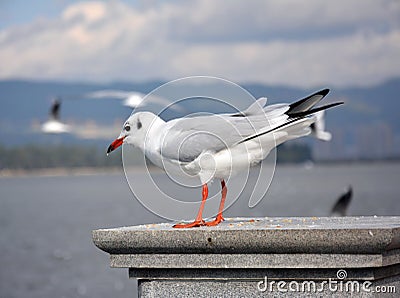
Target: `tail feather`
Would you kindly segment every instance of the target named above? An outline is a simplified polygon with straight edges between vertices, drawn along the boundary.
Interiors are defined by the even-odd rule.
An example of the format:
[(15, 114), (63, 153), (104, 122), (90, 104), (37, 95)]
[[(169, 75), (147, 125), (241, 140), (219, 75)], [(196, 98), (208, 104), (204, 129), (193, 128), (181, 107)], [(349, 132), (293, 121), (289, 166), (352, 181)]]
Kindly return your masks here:
[(311, 132), (316, 138), (327, 141), (331, 140), (331, 134), (325, 130), (324, 117), (324, 110), (343, 104), (343, 102), (338, 102), (314, 108), (329, 92), (329, 89), (324, 89), (298, 101), (289, 105), (289, 107), (285, 112), (285, 105), (270, 106), (271, 110), (264, 108), (264, 112), (268, 111), (272, 113), (267, 116), (275, 116), (274, 112), (278, 113), (277, 117), (280, 115), (286, 115), (286, 119), (282, 122), (281, 119), (276, 121), (275, 125), (271, 128), (265, 131), (258, 132), (239, 141), (238, 144), (243, 143), (270, 133), (284, 131), (288, 132), (281, 136), (278, 143), (280, 143), (290, 139), (307, 135)]

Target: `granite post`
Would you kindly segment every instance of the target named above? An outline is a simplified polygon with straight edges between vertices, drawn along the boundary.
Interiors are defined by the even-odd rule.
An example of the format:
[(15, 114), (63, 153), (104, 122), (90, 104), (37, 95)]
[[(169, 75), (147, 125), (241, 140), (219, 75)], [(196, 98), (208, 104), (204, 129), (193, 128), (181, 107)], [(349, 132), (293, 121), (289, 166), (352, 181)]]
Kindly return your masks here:
[(93, 240), (96, 246), (109, 254), (112, 267), (129, 269), (129, 277), (138, 279), (139, 297), (264, 297), (271, 293), (275, 296), (307, 297), (312, 296), (328, 297), (335, 296), (376, 297), (378, 292), (386, 297), (398, 297), (400, 290), (400, 217), (343, 217), (243, 218), (229, 218), (217, 227), (203, 227), (191, 229), (173, 229), (171, 223), (154, 224), (108, 229), (93, 230)]

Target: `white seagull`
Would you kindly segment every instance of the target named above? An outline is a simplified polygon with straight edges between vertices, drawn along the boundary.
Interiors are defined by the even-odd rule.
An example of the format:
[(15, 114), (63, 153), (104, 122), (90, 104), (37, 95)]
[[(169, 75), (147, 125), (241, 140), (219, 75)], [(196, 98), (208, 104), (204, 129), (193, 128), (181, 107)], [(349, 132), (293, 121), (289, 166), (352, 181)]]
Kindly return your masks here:
[(60, 111), (61, 102), (57, 97), (55, 100), (54, 98), (49, 114), (49, 120), (42, 124), (41, 128), (42, 132), (50, 134), (55, 134), (66, 133), (70, 132), (70, 129), (68, 125), (61, 122), (59, 117)]
[(110, 98), (123, 99), (123, 105), (132, 108), (137, 108), (142, 102), (145, 96), (145, 95), (139, 92), (124, 91), (122, 90), (104, 89), (106, 90), (100, 90), (92, 92), (86, 94), (85, 97), (96, 99), (97, 98)]
[[(152, 161), (155, 165), (167, 171), (173, 170), (179, 173), (198, 177), (203, 185), (202, 192), (202, 201), (196, 219), (191, 223), (182, 223), (174, 225), (175, 228), (188, 228), (202, 226), (216, 226), (223, 220), (222, 214), (227, 193), (225, 180), (233, 174), (238, 173), (262, 161), (273, 148), (286, 141), (311, 134), (321, 140), (330, 140), (331, 136), (329, 132), (324, 131), (323, 114), (326, 109), (342, 104), (338, 102), (319, 107), (314, 106), (328, 94), (329, 89), (324, 89), (294, 103), (290, 104), (275, 104), (264, 107), (267, 99), (262, 97), (244, 111), (234, 114), (215, 114), (203, 116), (180, 118), (166, 122), (156, 115), (149, 112), (138, 112), (133, 114), (127, 119), (119, 136), (108, 148), (107, 154), (113, 151), (124, 143), (140, 148), (148, 159)], [(217, 216), (214, 221), (207, 222), (203, 221), (202, 213), (208, 194), (208, 183), (215, 178), (221, 180), (222, 196)]]
[(95, 91), (85, 94), (85, 97), (94, 99), (107, 98), (112, 98), (119, 99), (123, 100), (123, 105), (133, 109), (144, 106), (150, 102), (159, 104), (164, 106), (168, 106), (172, 109), (178, 111), (182, 111), (183, 109), (175, 104), (171, 106), (169, 101), (163, 97), (157, 96), (153, 94), (148, 95), (146, 101), (144, 100), (146, 95), (140, 92), (108, 89)]

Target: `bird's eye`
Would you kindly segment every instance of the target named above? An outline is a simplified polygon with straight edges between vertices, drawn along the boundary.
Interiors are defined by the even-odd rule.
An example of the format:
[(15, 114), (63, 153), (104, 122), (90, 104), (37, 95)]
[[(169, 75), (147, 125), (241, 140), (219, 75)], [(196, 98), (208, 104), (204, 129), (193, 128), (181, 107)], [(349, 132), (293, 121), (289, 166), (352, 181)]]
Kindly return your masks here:
[(129, 132), (131, 127), (128, 125), (127, 124), (124, 128), (125, 130)]
[(137, 129), (140, 129), (142, 126), (142, 124), (139, 120), (137, 123)]

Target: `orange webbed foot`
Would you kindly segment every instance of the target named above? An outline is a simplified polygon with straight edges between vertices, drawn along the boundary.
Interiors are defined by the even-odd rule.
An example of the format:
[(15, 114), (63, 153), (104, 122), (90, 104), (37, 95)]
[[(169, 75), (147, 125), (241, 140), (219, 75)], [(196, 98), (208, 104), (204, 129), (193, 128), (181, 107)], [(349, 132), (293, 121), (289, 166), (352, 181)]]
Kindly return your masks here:
[(205, 224), (204, 220), (195, 220), (194, 222), (185, 224), (176, 224), (172, 227), (175, 228), (191, 228), (198, 227), (206, 225)]
[(208, 222), (207, 222), (203, 225), (208, 226), (215, 226), (219, 224), (220, 222), (224, 221), (224, 219), (222, 215), (218, 215), (215, 219), (215, 220)]

